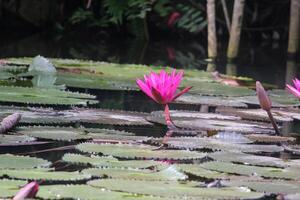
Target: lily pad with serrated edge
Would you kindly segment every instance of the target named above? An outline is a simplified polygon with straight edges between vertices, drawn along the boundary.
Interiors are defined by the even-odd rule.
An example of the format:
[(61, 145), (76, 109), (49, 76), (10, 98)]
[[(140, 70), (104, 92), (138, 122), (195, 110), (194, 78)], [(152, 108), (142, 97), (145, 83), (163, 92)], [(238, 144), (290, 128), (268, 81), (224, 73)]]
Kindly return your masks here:
[(125, 179), (144, 180), (151, 181), (155, 180), (166, 181), (170, 181), (183, 180), (187, 179), (187, 176), (181, 172), (173, 165), (172, 165), (160, 171), (147, 170), (143, 169), (144, 170), (138, 169), (132, 169), (110, 168), (92, 168), (84, 169), (81, 173), (89, 174), (96, 177), (107, 177), (119, 179)]
[[(212, 131), (235, 132), (248, 134), (251, 133), (262, 133), (271, 134), (275, 133), (271, 125), (268, 123), (241, 120), (240, 121), (238, 117), (218, 114), (211, 113), (211, 114), (206, 113), (202, 114), (199, 114), (192, 112), (190, 112), (195, 114), (188, 115), (188, 111), (185, 115), (182, 111), (182, 113), (177, 114), (177, 116), (185, 116), (183, 117), (176, 117), (176, 113), (172, 118), (172, 113), (171, 116), (172, 120), (175, 125), (181, 128), (188, 129), (203, 131)], [(156, 111), (151, 113), (146, 119), (151, 122), (166, 125), (164, 117), (163, 112)], [(202, 116), (202, 118), (198, 117), (195, 116)]]
[[(284, 150), (283, 148), (277, 145), (267, 145), (245, 144), (237, 144), (229, 142), (223, 142), (222, 140), (210, 138), (208, 137), (171, 137), (165, 142), (169, 147), (183, 149), (199, 150), (203, 149), (220, 150), (235, 152), (244, 152), (251, 153), (268, 152), (272, 153), (276, 152), (280, 152)], [(161, 142), (161, 139), (157, 138), (159, 139), (151, 139), (150, 141), (157, 144)]]
[(217, 96), (206, 96), (195, 94), (189, 94), (189, 93), (179, 97), (175, 102), (181, 104), (185, 104), (202, 105), (206, 105), (214, 107), (224, 106), (225, 107), (229, 107), (246, 108), (248, 107), (247, 104), (241, 102), (236, 100), (233, 98)]
[(220, 83), (212, 82), (199, 82), (186, 80), (182, 81), (187, 84), (192, 85), (193, 87), (190, 91), (190, 93), (195, 94), (199, 94), (207, 96), (216, 96), (235, 97), (248, 96), (256, 94), (254, 92), (254, 91), (246, 87), (242, 87), (238, 86), (235, 87), (226, 85)]
[(85, 105), (94, 103), (98, 103), (94, 99), (95, 97), (91, 95), (85, 94), (76, 93), (54, 89), (31, 88), (27, 87), (18, 87), (0, 86), (0, 102), (11, 102), (16, 103), (35, 104), (39, 104), (62, 105)]
[[(64, 84), (69, 87), (90, 88), (96, 89), (123, 90), (139, 90), (135, 83), (136, 78), (142, 78), (144, 74), (148, 74), (152, 71), (159, 72), (163, 67), (151, 67), (143, 65), (127, 64), (119, 64), (102, 62), (86, 61), (79, 60), (59, 59), (50, 59), (51, 62), (56, 65), (58, 72), (57, 84)], [(191, 85), (189, 84), (196, 82), (212, 82), (213, 80), (211, 74), (204, 71), (195, 70), (191, 70), (187, 69), (185, 72), (185, 76), (188, 82), (184, 84)], [(27, 65), (32, 62), (32, 58), (9, 58), (7, 59), (10, 64), (15, 63), (22, 63), (23, 65)], [(164, 69), (169, 72), (173, 69), (165, 66)]]
[(39, 169), (29, 169), (25, 170), (24, 169), (20, 170), (0, 170), (0, 175), (2, 176), (6, 176), (13, 179), (27, 180), (31, 180), (56, 181), (64, 181), (68, 182), (73, 181), (87, 180), (91, 178), (92, 177), (88, 174), (84, 174), (77, 172), (54, 171), (48, 171), (44, 169), (43, 170)]
[(240, 163), (249, 165), (262, 166), (277, 167), (282, 168), (292, 166), (299, 166), (300, 163), (293, 160), (287, 161), (285, 161), (281, 159), (273, 157), (265, 156), (261, 156), (248, 154), (235, 152), (224, 152), (220, 151), (222, 152), (216, 152), (209, 154), (209, 157), (217, 161), (227, 162)]
[(270, 144), (275, 143), (292, 142), (293, 142), (297, 139), (293, 137), (281, 136), (276, 135), (260, 134), (249, 134), (244, 136), (248, 138), (248, 139), (256, 143), (265, 143)]
[(98, 156), (94, 155), (88, 156), (84, 155), (68, 153), (64, 155), (62, 159), (63, 161), (75, 164), (80, 164), (91, 165), (95, 167), (114, 168), (118, 168), (145, 169), (149, 168), (153, 169), (163, 169), (167, 167), (168, 165), (162, 162), (151, 160), (124, 160), (120, 161), (117, 159), (110, 156)]
[(36, 139), (33, 137), (28, 136), (24, 135), (12, 135), (0, 134), (0, 146), (16, 146), (24, 144), (35, 141)]
[(195, 182), (187, 182), (181, 183), (173, 181), (151, 181), (149, 184), (149, 181), (134, 180), (130, 180), (120, 179), (116, 181), (115, 179), (101, 179), (99, 180), (89, 181), (88, 184), (95, 187), (103, 188), (114, 191), (130, 192), (131, 193), (158, 196), (178, 198), (193, 199), (197, 198), (198, 199), (240, 199), (259, 198), (263, 196), (263, 194), (241, 189), (236, 187), (212, 188), (206, 188), (203, 183)]
[(300, 174), (298, 168), (283, 168), (285, 169), (270, 167), (265, 167), (253, 166), (238, 164), (224, 162), (212, 161), (201, 164), (201, 167), (210, 170), (232, 174), (236, 174), (248, 176), (255, 176), (269, 178), (283, 179), (298, 180), (300, 179)]
[[(240, 117), (246, 120), (264, 121), (268, 122), (270, 121), (268, 115), (266, 111), (261, 109), (242, 109), (224, 108), (217, 108), (216, 112), (219, 113), (227, 115), (231, 115)], [(277, 122), (289, 122), (293, 121), (293, 117), (286, 114), (280, 112), (280, 110), (276, 109), (272, 109), (272, 113), (274, 118), (276, 121)]]
[(59, 127), (39, 126), (34, 126), (32, 127), (18, 127), (17, 132), (18, 133), (38, 138), (55, 140), (68, 141), (77, 140), (90, 139), (92, 138), (86, 134), (88, 133), (84, 131), (86, 130), (67, 127)]
[(138, 195), (127, 193), (102, 190), (98, 188), (87, 185), (48, 185), (46, 186), (41, 186), (37, 195), (38, 198), (47, 199), (74, 199), (97, 200), (101, 200), (105, 199), (116, 200), (121, 200), (125, 199), (132, 200), (169, 200), (168, 198), (156, 197), (146, 196), (142, 195)]
[(201, 153), (189, 151), (179, 150), (157, 150), (157, 147), (146, 145), (112, 144), (103, 144), (87, 143), (83, 143), (76, 146), (79, 151), (91, 153), (101, 153), (105, 155), (109, 155), (114, 156), (120, 158), (126, 158), (147, 159), (151, 159), (183, 160), (202, 159), (206, 157), (206, 153)]
[(247, 187), (255, 191), (274, 194), (289, 194), (300, 193), (300, 182), (292, 181), (286, 181), (280, 180), (282, 181), (271, 180), (251, 181), (239, 180), (236, 180), (232, 181), (222, 181), (222, 185), (229, 186), (243, 187)]
[(15, 180), (1, 179), (0, 180), (0, 198), (4, 198), (13, 197), (19, 190), (19, 189), (27, 183), (26, 181)]
[(44, 168), (49, 167), (51, 163), (50, 162), (40, 158), (25, 156), (21, 156), (9, 154), (0, 154), (0, 169), (21, 169), (40, 168)]
[(23, 116), (20, 121), (21, 123), (38, 124), (63, 124), (78, 123), (99, 124), (122, 125), (133, 125), (150, 126), (153, 125), (144, 118), (149, 114), (137, 112), (122, 111), (112, 110), (84, 108), (78, 108), (67, 110), (56, 110), (49, 108), (32, 108), (18, 107), (0, 106), (0, 119), (9, 114), (17, 112)]

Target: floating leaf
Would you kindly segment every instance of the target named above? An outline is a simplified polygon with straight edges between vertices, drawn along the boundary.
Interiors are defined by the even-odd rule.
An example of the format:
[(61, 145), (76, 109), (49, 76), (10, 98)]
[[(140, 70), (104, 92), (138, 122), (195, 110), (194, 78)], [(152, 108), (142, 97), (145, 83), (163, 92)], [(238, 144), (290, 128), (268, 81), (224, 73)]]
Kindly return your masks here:
[[(100, 177), (107, 177), (119, 179), (126, 179), (145, 180), (149, 181), (156, 180), (172, 181), (179, 180), (184, 180), (188, 177), (186, 175), (178, 171), (178, 169), (173, 165), (172, 165), (160, 171), (145, 170), (137, 169), (131, 169), (109, 168), (94, 168), (84, 169), (81, 173), (89, 174), (93, 176)], [(151, 182), (148, 183), (151, 184)]]
[(241, 163), (246, 164), (259, 166), (263, 166), (278, 167), (282, 168), (295, 165), (298, 164), (293, 161), (294, 160), (289, 161), (285, 161), (281, 159), (267, 156), (260, 156), (242, 153), (232, 152), (216, 152), (209, 154), (209, 157), (215, 160), (219, 161), (228, 162)]
[(179, 164), (175, 165), (177, 166), (184, 172), (188, 174), (193, 174), (191, 175), (197, 176), (202, 178), (213, 179), (230, 179), (230, 177), (231, 175), (224, 173), (208, 170), (203, 168), (198, 164)]
[(40, 124), (59, 124), (82, 123), (109, 124), (116, 125), (139, 125), (146, 126), (153, 125), (144, 119), (148, 115), (145, 113), (132, 112), (122, 111), (118, 111), (99, 109), (76, 108), (68, 110), (58, 110), (43, 108), (36, 108), (14, 107), (2, 106), (0, 109), (0, 116), (6, 116), (11, 113), (17, 112), (22, 115), (21, 123)]
[(267, 178), (290, 179), (293, 180), (299, 180), (300, 178), (300, 174), (298, 169), (288, 168), (283, 169), (279, 168), (266, 167), (262, 167), (245, 165), (231, 163), (212, 161), (214, 162), (208, 162), (201, 164), (201, 167), (207, 169), (216, 171), (221, 172), (233, 174), (237, 174), (249, 176), (259, 176)]
[(278, 136), (276, 135), (259, 134), (250, 134), (245, 136), (246, 137), (252, 141), (258, 143), (267, 143), (269, 144), (274, 143), (289, 142), (293, 142), (297, 139), (293, 137)]
[(0, 146), (20, 146), (25, 144), (30, 143), (36, 140), (35, 138), (27, 136), (21, 135), (8, 135), (0, 134)]
[(2, 176), (6, 176), (15, 179), (27, 180), (31, 180), (56, 181), (69, 181), (67, 182), (73, 181), (77, 181), (90, 179), (92, 177), (88, 174), (82, 174), (78, 172), (74, 172), (54, 171), (49, 171), (38, 169), (29, 169), (23, 170), (25, 169), (17, 170), (0, 170), (0, 175)]
[(4, 198), (13, 197), (18, 191), (21, 187), (27, 183), (26, 181), (12, 180), (4, 179), (0, 179), (0, 198)]
[(178, 150), (156, 150), (157, 147), (142, 145), (117, 144), (113, 145), (114, 144), (103, 144), (87, 143), (83, 143), (76, 146), (77, 149), (83, 152), (94, 153), (101, 153), (105, 155), (110, 155), (121, 158), (126, 158), (149, 159), (161, 159), (176, 160), (180, 160), (201, 159), (207, 155), (205, 153), (201, 153), (188, 151)]
[[(231, 115), (237, 116), (247, 120), (265, 121), (269, 122), (270, 121), (268, 115), (266, 111), (261, 109), (239, 109), (221, 108), (217, 108), (217, 112), (222, 114)], [(276, 109), (272, 109), (272, 113), (274, 118), (277, 122), (288, 122), (293, 121), (293, 120), (292, 116), (290, 116), (280, 112), (280, 111)]]
[(77, 154), (71, 154), (69, 153), (64, 155), (62, 159), (63, 161), (72, 163), (77, 164), (89, 164), (96, 167), (118, 168), (126, 168), (141, 169), (145, 169), (149, 168), (154, 169), (159, 169), (166, 168), (167, 165), (161, 162), (150, 160), (128, 160), (120, 161), (117, 159), (110, 156), (96, 156), (94, 155), (88, 156)]
[(187, 94), (180, 96), (176, 101), (177, 103), (181, 103), (199, 105), (206, 105), (216, 107), (221, 106), (230, 107), (247, 108), (247, 104), (241, 102), (231, 98), (218, 96), (206, 96), (195, 94)]
[(271, 180), (273, 181), (268, 180), (256, 181), (242, 181), (237, 180), (233, 181), (222, 181), (222, 184), (226, 186), (246, 187), (247, 187), (255, 191), (267, 193), (276, 194), (287, 194), (300, 193), (300, 184), (299, 182), (291, 181), (277, 181)]
[(92, 187), (88, 185), (50, 185), (48, 186), (41, 186), (39, 191), (37, 195), (38, 198), (47, 199), (74, 199), (97, 200), (101, 200), (105, 199), (116, 200), (120, 200), (124, 199), (133, 200), (137, 199), (138, 200), (169, 200), (166, 198), (154, 197), (138, 195), (126, 193), (116, 192), (111, 191), (101, 190), (98, 188)]
[[(283, 151), (283, 148), (279, 146), (275, 145), (266, 145), (244, 144), (238, 144), (240, 143), (235, 144), (234, 142), (224, 142), (221, 140), (216, 139), (207, 137), (173, 137), (168, 139), (165, 143), (171, 147), (176, 148), (184, 149), (199, 150), (204, 149), (219, 150), (223, 150), (235, 152), (245, 152), (249, 153), (268, 152), (274, 153), (275, 152), (279, 152)], [(161, 139), (152, 139), (151, 141), (155, 143), (160, 142), (161, 142)]]
[(49, 166), (51, 163), (43, 159), (39, 158), (32, 157), (26, 156), (20, 156), (9, 154), (1, 154), (0, 157), (0, 169), (27, 169), (34, 168), (49, 167)]
[(37, 126), (35, 127), (19, 127), (17, 130), (18, 133), (38, 138), (56, 140), (68, 141), (75, 140), (89, 139), (92, 138), (86, 134), (88, 133), (81, 129), (70, 128), (64, 127), (53, 127), (41, 126)]
[[(219, 131), (228, 132), (251, 133), (274, 133), (272, 126), (268, 123), (262, 123), (250, 121), (243, 121), (233, 116), (223, 115), (211, 113), (203, 113), (187, 112), (185, 115), (184, 112), (177, 112), (180, 114), (176, 114), (176, 110), (173, 117), (171, 113), (172, 120), (176, 126), (187, 129), (191, 129), (207, 131)], [(152, 112), (150, 116), (147, 117), (147, 121), (148, 120), (155, 123), (165, 124), (164, 116), (162, 112)], [(188, 113), (192, 113), (189, 117)], [(178, 117), (183, 116), (185, 117)]]
[(204, 95), (209, 96), (218, 96), (237, 97), (253, 95), (255, 94), (254, 91), (248, 88), (244, 87), (240, 87), (238, 86), (234, 87), (226, 85), (220, 83), (212, 82), (199, 82), (186, 80), (186, 81), (183, 82), (187, 82), (190, 84), (188, 85), (193, 85), (193, 87), (190, 91), (191, 93)]
[(181, 183), (173, 181), (151, 181), (150, 185), (148, 181), (128, 180), (124, 180), (120, 179), (117, 181), (113, 179), (101, 179), (99, 180), (89, 181), (88, 184), (95, 187), (104, 188), (114, 191), (130, 192), (130, 193), (150, 195), (168, 197), (191, 199), (195, 198), (200, 199), (240, 199), (259, 198), (263, 196), (261, 193), (250, 192), (249, 190), (245, 190), (235, 187), (213, 188), (204, 188), (202, 183), (195, 182)]
[(85, 105), (88, 103), (95, 103), (98, 101), (93, 100), (95, 97), (91, 95), (70, 92), (54, 89), (31, 88), (23, 87), (16, 87), (0, 86), (0, 102), (26, 103), (33, 104), (42, 104), (65, 105)]

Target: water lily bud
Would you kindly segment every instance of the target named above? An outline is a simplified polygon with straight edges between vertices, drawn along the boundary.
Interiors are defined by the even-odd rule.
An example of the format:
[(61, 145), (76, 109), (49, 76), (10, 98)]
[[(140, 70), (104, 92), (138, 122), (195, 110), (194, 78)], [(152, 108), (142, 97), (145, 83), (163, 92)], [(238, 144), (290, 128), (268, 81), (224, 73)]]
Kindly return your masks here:
[(272, 106), (271, 101), (264, 88), (260, 82), (258, 80), (256, 83), (256, 90), (258, 98), (260, 105), (263, 110), (270, 111), (271, 107)]
[(19, 190), (19, 191), (15, 196), (13, 199), (14, 200), (23, 200), (27, 198), (34, 198), (36, 195), (39, 189), (39, 184), (37, 182), (33, 181), (34, 182), (31, 182), (27, 184)]

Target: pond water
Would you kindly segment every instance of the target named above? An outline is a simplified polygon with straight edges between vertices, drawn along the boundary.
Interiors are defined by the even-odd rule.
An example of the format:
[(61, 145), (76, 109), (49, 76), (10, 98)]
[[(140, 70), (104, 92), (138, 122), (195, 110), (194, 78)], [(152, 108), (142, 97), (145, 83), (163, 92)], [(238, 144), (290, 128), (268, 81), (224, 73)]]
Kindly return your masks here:
[[(161, 139), (166, 133), (168, 129), (164, 124), (162, 114), (154, 111), (162, 111), (163, 107), (155, 103), (139, 91), (96, 89), (77, 87), (66, 85), (66, 90), (94, 95), (99, 102), (88, 106), (93, 111), (88, 111), (82, 106), (65, 106), (48, 104), (42, 105), (30, 104), (30, 108), (24, 108), (24, 102), (8, 101), (0, 105), (15, 105), (19, 108), (1, 107), (1, 117), (13, 111), (23, 113), (24, 120), (19, 125), (24, 127), (16, 130), (33, 137), (37, 137), (39, 142), (47, 142), (46, 144), (22, 145), (18, 147), (11, 145), (0, 146), (0, 162), (3, 154), (27, 155), (45, 159), (53, 163), (49, 165), (59, 171), (67, 172), (108, 165), (108, 172), (99, 172), (102, 178), (107, 176), (117, 178), (124, 177), (125, 185), (136, 183), (132, 180), (127, 183), (125, 178), (152, 181), (163, 180), (168, 181), (182, 178), (182, 171), (190, 176), (188, 180), (199, 181), (196, 185), (190, 181), (182, 190), (193, 196), (199, 197), (204, 194), (213, 199), (219, 198), (218, 191), (223, 195), (229, 195), (227, 199), (234, 198), (234, 194), (242, 198), (259, 198), (263, 191), (267, 192), (267, 199), (276, 199), (276, 189), (272, 188), (274, 184), (289, 194), (300, 193), (300, 178), (299, 151), (298, 140), (293, 142), (295, 153), (284, 151), (283, 146), (291, 144), (287, 141), (279, 142), (274, 138), (251, 140), (243, 136), (237, 131), (227, 131), (227, 126), (234, 130), (241, 124), (240, 130), (249, 132), (248, 128), (261, 131), (266, 134), (274, 133), (264, 118), (255, 119), (243, 118), (227, 118), (227, 114), (222, 113), (216, 117), (211, 115), (218, 113), (216, 106), (207, 106), (206, 111), (202, 105), (189, 103), (176, 103), (170, 105), (171, 110), (186, 110), (185, 113), (173, 114), (175, 122), (186, 122), (180, 129), (176, 130), (166, 147), (158, 148), (161, 143)], [(34, 35), (17, 41), (13, 38), (0, 42), (0, 58), (42, 55), (46, 57), (52, 57), (97, 60), (119, 63), (125, 63), (148, 64), (158, 66), (164, 66), (169, 65), (176, 68), (205, 70), (207, 66), (204, 45), (195, 39), (180, 39), (176, 43), (152, 40), (147, 43), (131, 40), (98, 39), (94, 37), (82, 39), (67, 36), (55, 37), (47, 35)], [(242, 43), (240, 56), (235, 66), (227, 66), (222, 55), (215, 69), (225, 74), (250, 77), (283, 88), (286, 82), (290, 81), (291, 76), (296, 76), (296, 62), (286, 67), (285, 45), (277, 41), (269, 41), (265, 43)], [(152, 164), (141, 171), (135, 171), (129, 176), (124, 172), (114, 171), (115, 165), (120, 167), (122, 161), (133, 161), (129, 166), (141, 166), (135, 162), (137, 158), (141, 158), (168, 161)], [(108, 139), (93, 135), (95, 129), (110, 129), (130, 132), (135, 134), (124, 137), (133, 137), (129, 139), (120, 138)], [(298, 119), (292, 122), (280, 121), (280, 125), (284, 127), (282, 132), (284, 136), (292, 136), (297, 139), (297, 135), (291, 133), (299, 133), (300, 124)], [(119, 189), (120, 185), (104, 185), (114, 191), (121, 191), (142, 194), (152, 194), (169, 198), (172, 193), (161, 193), (155, 189), (135, 192), (135, 189)], [(24, 86), (33, 87), (33, 76), (21, 75), (17, 81), (13, 80), (1, 82), (2, 85)], [(87, 183), (85, 179), (74, 180), (53, 178), (52, 182), (47, 174), (42, 185), (65, 184), (69, 183), (76, 184)], [(74, 132), (81, 137), (75, 142), (72, 137), (69, 141), (62, 137), (61, 141), (55, 141), (50, 135), (57, 132), (67, 136)], [(99, 158), (95, 158), (100, 152), (104, 155), (111, 155), (117, 157), (118, 161), (96, 164)], [(222, 187), (212, 187), (211, 191), (205, 185), (220, 179), (224, 181), (223, 186), (228, 186), (229, 192)], [(2, 177), (11, 179), (19, 176), (2, 168), (0, 163), (0, 173)], [(108, 146), (98, 151), (92, 145), (108, 142), (113, 144), (122, 143), (112, 147)], [(41, 180), (33, 174), (20, 175), (20, 180)], [(209, 142), (195, 136), (194, 132), (201, 134), (210, 135), (213, 139)], [(59, 190), (42, 188), (44, 197), (50, 193), (61, 194)], [(49, 133), (43, 134), (43, 127), (29, 127), (40, 122), (52, 127), (45, 128)], [(153, 146), (141, 146), (141, 142), (134, 137), (148, 137), (145, 143)], [(171, 172), (165, 170), (165, 163), (169, 165), (175, 163), (180, 170), (171, 168)], [(201, 120), (207, 130), (196, 131), (188, 126), (197, 127), (201, 126)], [(182, 136), (181, 131), (191, 132), (179, 141), (177, 136)], [(248, 101), (249, 109), (258, 107), (258, 105)], [(149, 170), (160, 174), (148, 177)], [(78, 154), (92, 160), (82, 161)], [(69, 198), (76, 198), (71, 193), (62, 197)], [(203, 193), (196, 192), (191, 188), (203, 189)], [(188, 153), (177, 149), (186, 149), (195, 150)], [(86, 179), (93, 180), (100, 175), (94, 175)], [(200, 164), (203, 171), (198, 171), (196, 167)], [(169, 152), (176, 149), (180, 155)], [(224, 124), (221, 120), (228, 121), (233, 124)], [(70, 153), (69, 161), (64, 157)], [(93, 143), (83, 143), (92, 139)], [(131, 150), (131, 146), (126, 143), (132, 144), (135, 149)], [(107, 117), (102, 124), (98, 122)], [(245, 191), (254, 193), (244, 195)], [(152, 158), (147, 150), (154, 154)], [(216, 134), (222, 139), (215, 139)], [(231, 188), (239, 185), (239, 189)], [(276, 117), (282, 117), (280, 112)], [(68, 130), (63, 127), (73, 127)], [(86, 133), (90, 138), (84, 138)], [(169, 187), (167, 182), (163, 187)], [(46, 109), (51, 106), (54, 110)], [(156, 123), (150, 125), (148, 121)], [(201, 153), (208, 153), (204, 157)], [(198, 115), (193, 118), (189, 115)], [(91, 185), (98, 183), (92, 181)], [(166, 152), (159, 154), (161, 150)], [(116, 135), (121, 133), (112, 132)], [(178, 197), (183, 194), (179, 192)], [(219, 51), (224, 55), (224, 51)], [(128, 151), (128, 156), (124, 155)], [(170, 156), (166, 158), (164, 154)], [(259, 184), (263, 184), (262, 189)]]

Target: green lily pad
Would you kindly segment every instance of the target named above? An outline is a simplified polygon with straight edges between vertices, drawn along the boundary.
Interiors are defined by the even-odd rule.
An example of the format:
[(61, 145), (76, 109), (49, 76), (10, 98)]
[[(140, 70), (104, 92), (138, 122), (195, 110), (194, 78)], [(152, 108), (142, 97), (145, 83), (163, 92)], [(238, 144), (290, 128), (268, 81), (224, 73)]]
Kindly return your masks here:
[(190, 104), (199, 105), (206, 105), (214, 107), (224, 106), (225, 107), (229, 107), (246, 108), (248, 107), (247, 104), (243, 103), (232, 98), (220, 96), (205, 96), (197, 94), (186, 94), (181, 96), (175, 101), (178, 103)]
[(240, 199), (259, 198), (263, 196), (261, 193), (252, 192), (248, 190), (244, 190), (236, 187), (212, 188), (207, 188), (203, 187), (203, 184), (196, 182), (181, 183), (173, 181), (151, 181), (150, 185), (148, 181), (129, 180), (121, 179), (117, 181), (113, 179), (102, 179), (100, 180), (89, 181), (88, 184), (95, 187), (103, 188), (114, 191), (130, 192), (131, 193), (149, 195), (178, 198), (193, 199)]
[(85, 123), (101, 124), (122, 125), (135, 125), (148, 126), (153, 125), (144, 118), (148, 115), (145, 113), (133, 112), (98, 109), (76, 108), (68, 110), (56, 110), (49, 108), (35, 108), (0, 106), (0, 118), (16, 112), (21, 113), (22, 117), (20, 121), (22, 123), (37, 124), (56, 124)]
[(37, 195), (38, 198), (47, 199), (51, 199), (55, 200), (60, 199), (73, 199), (96, 200), (101, 200), (105, 199), (116, 200), (120, 200), (124, 199), (133, 200), (137, 199), (138, 200), (168, 200), (167, 198), (155, 197), (139, 195), (132, 194), (119, 192), (116, 192), (104, 190), (87, 185), (50, 185), (46, 186), (41, 186), (39, 191)]
[(40, 181), (38, 180), (49, 181), (64, 181), (68, 182), (73, 181), (87, 180), (91, 178), (92, 177), (88, 174), (84, 174), (77, 172), (54, 171), (46, 171), (44, 168), (43, 170), (39, 169), (26, 169), (28, 170), (23, 169), (19, 170), (0, 170), (0, 175), (2, 176), (6, 176), (13, 179), (30, 180), (35, 180)]
[(299, 166), (300, 165), (296, 163), (292, 161), (294, 160), (288, 161), (283, 161), (282, 159), (266, 156), (258, 156), (249, 154), (234, 152), (216, 152), (209, 154), (209, 157), (215, 160), (225, 162), (229, 162), (240, 163), (249, 165), (262, 166), (277, 167), (282, 168), (295, 165)]
[(178, 160), (182, 160), (201, 159), (207, 156), (205, 153), (201, 153), (189, 151), (177, 150), (157, 150), (157, 147), (142, 145), (117, 144), (103, 144), (87, 143), (83, 143), (76, 146), (76, 150), (77, 149), (83, 152), (94, 153), (101, 153), (105, 155), (109, 155), (121, 158), (125, 158), (148, 159), (159, 159)]
[(114, 168), (120, 168), (141, 169), (149, 169), (147, 168), (156, 169), (162, 169), (167, 167), (167, 164), (165, 164), (161, 162), (150, 160), (125, 160), (121, 161), (113, 157), (109, 156), (98, 156), (94, 155), (88, 156), (84, 155), (68, 153), (64, 155), (62, 159), (63, 161), (75, 164), (80, 164), (91, 165), (95, 167)]
[[(242, 144), (231, 142), (224, 142), (220, 139), (216, 139), (207, 137), (171, 137), (164, 143), (173, 148), (185, 149), (198, 150), (204, 149), (219, 150), (235, 152), (257, 153), (262, 152), (268, 152), (272, 153), (276, 152), (280, 152), (284, 150), (283, 147), (276, 145), (265, 145), (247, 144)], [(161, 142), (161, 139), (152, 139), (151, 141), (155, 143), (160, 142)]]
[(56, 140), (68, 141), (77, 140), (89, 139), (92, 137), (89, 137), (85, 131), (81, 129), (77, 129), (68, 127), (54, 127), (40, 126), (37, 126), (33, 127), (20, 127), (17, 129), (17, 133), (23, 134), (38, 138)]
[(32, 157), (26, 156), (20, 156), (9, 154), (1, 154), (0, 157), (0, 169), (21, 169), (40, 168), (49, 167), (51, 163), (43, 159), (39, 158)]
[(268, 180), (256, 181), (242, 181), (237, 180), (233, 181), (222, 181), (222, 184), (226, 186), (246, 187), (247, 187), (255, 191), (267, 193), (272, 194), (289, 194), (300, 193), (300, 184), (299, 182), (291, 181), (277, 181), (271, 180), (273, 181)]
[(206, 168), (204, 169), (212, 170), (220, 172), (250, 176), (255, 176), (269, 178), (285, 179), (298, 180), (300, 179), (300, 174), (298, 168), (287, 168), (283, 169), (279, 168), (267, 167), (252, 166), (239, 164), (229, 163), (224, 162), (212, 161), (213, 162), (208, 162), (201, 164), (201, 167)]
[(0, 146), (12, 146), (16, 145), (16, 146), (20, 145), (30, 142), (37, 140), (35, 138), (24, 135), (8, 135), (0, 134)]
[(0, 198), (7, 198), (12, 197), (18, 192), (21, 187), (27, 183), (26, 181), (12, 180), (4, 179), (0, 179)]
[(69, 92), (55, 89), (28, 88), (26, 87), (12, 87), (0, 86), (0, 102), (9, 102), (20, 103), (39, 104), (62, 105), (85, 105), (98, 102), (92, 99), (96, 98), (92, 95)]
[[(174, 165), (172, 165), (160, 171), (147, 170), (143, 169), (144, 170), (138, 169), (131, 169), (109, 168), (92, 168), (84, 169), (81, 173), (89, 174), (96, 177), (107, 177), (119, 179), (125, 179), (144, 180), (151, 181), (155, 180), (168, 181), (183, 180), (187, 179), (187, 176), (178, 170)], [(148, 183), (151, 184), (151, 182)]]

